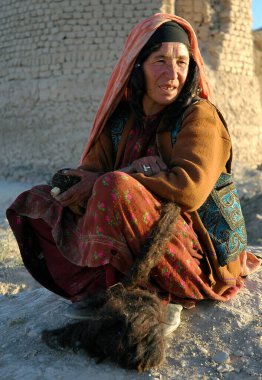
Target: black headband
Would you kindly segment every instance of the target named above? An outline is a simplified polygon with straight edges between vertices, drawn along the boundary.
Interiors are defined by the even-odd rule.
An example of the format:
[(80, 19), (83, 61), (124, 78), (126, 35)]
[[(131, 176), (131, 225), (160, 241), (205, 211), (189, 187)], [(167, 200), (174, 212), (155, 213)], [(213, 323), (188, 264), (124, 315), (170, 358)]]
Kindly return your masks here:
[(178, 23), (170, 21), (163, 23), (154, 33), (150, 38), (146, 44), (147, 47), (150, 46), (156, 45), (165, 42), (178, 42), (183, 43), (189, 46), (191, 46), (190, 45), (187, 33)]

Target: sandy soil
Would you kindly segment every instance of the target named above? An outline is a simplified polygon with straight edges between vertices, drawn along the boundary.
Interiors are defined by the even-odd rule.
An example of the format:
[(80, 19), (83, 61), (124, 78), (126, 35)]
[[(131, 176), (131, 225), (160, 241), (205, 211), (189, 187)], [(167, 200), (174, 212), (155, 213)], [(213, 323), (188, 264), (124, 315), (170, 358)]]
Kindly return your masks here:
[[(47, 347), (40, 339), (41, 331), (45, 329), (57, 327), (68, 321), (64, 315), (68, 302), (39, 287), (22, 266), (18, 259), (16, 243), (8, 231), (3, 211), (6, 205), (23, 189), (30, 187), (30, 184), (5, 185), (5, 190), (0, 182), (0, 227), (0, 241), (8, 246), (10, 257), (4, 259), (0, 263), (0, 378), (4, 380), (49, 380), (58, 379), (65, 380), (78, 379), (115, 380), (156, 379), (160, 380), (175, 379), (191, 379), (216, 380), (220, 379), (241, 380), (251, 379), (262, 380), (262, 334), (261, 315), (262, 271), (250, 276), (246, 281), (245, 286), (235, 299), (226, 303), (207, 301), (200, 302), (196, 308), (182, 311), (182, 322), (178, 329), (170, 338), (165, 362), (159, 369), (139, 375), (135, 372), (123, 370), (108, 362), (97, 365), (94, 360), (87, 357), (84, 352), (74, 353), (69, 350), (55, 351)], [(262, 247), (257, 246), (250, 249), (259, 251), (262, 256)], [(1, 244), (3, 250), (6, 246)]]

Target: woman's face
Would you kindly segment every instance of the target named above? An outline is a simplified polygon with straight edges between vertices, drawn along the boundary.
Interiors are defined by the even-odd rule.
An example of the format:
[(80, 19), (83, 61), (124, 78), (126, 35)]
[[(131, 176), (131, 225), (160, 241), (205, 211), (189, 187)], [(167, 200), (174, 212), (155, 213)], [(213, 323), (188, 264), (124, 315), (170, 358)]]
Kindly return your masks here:
[(188, 48), (183, 43), (173, 42), (164, 42), (158, 50), (154, 52), (147, 58), (143, 64), (143, 70), (145, 78), (146, 88), (146, 92), (143, 99), (143, 107), (145, 115), (151, 115), (158, 112), (176, 100), (180, 93), (186, 80), (188, 72), (190, 58)]

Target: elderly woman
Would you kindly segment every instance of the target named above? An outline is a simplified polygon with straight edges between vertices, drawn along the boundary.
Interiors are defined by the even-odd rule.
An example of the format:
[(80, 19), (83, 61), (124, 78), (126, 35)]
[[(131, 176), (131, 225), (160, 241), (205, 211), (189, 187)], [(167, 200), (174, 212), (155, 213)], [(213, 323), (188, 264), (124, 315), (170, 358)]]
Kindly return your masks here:
[[(74, 170), (68, 170), (63, 174), (79, 177), (79, 182), (55, 198), (50, 195), (50, 185), (38, 186), (20, 195), (7, 211), (9, 222), (17, 239), (25, 265), (34, 277), (48, 289), (74, 302), (82, 300), (124, 281), (135, 262), (149, 251), (152, 257), (157, 257), (147, 282), (137, 280), (139, 286), (157, 295), (159, 299), (189, 307), (193, 306), (196, 301), (208, 298), (219, 301), (229, 301), (243, 285), (243, 278), (259, 266), (259, 260), (246, 251), (245, 227), (238, 200), (230, 175), (231, 157), (231, 140), (223, 117), (210, 100), (210, 91), (194, 31), (188, 22), (176, 16), (165, 14), (157, 14), (139, 23), (131, 32), (119, 61), (112, 74), (96, 116), (89, 140), (82, 157), (81, 166)], [(161, 218), (167, 211), (166, 204), (176, 205), (180, 210), (168, 224), (169, 235), (157, 249), (149, 249), (151, 239), (156, 243), (161, 237), (151, 232), (156, 228), (159, 234)], [(151, 367), (149, 363), (140, 365), (140, 369)]]

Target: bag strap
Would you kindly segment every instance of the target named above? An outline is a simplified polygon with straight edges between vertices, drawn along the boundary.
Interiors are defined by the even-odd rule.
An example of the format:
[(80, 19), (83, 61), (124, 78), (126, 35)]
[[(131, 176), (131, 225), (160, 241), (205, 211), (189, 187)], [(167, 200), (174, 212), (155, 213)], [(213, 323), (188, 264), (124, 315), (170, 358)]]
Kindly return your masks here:
[[(231, 143), (230, 156), (226, 164), (226, 168), (229, 174), (230, 173), (231, 175), (232, 160), (233, 156), (232, 145)], [(227, 124), (222, 114), (218, 109), (219, 108), (215, 107), (218, 114), (223, 124), (229, 135), (230, 136)]]

